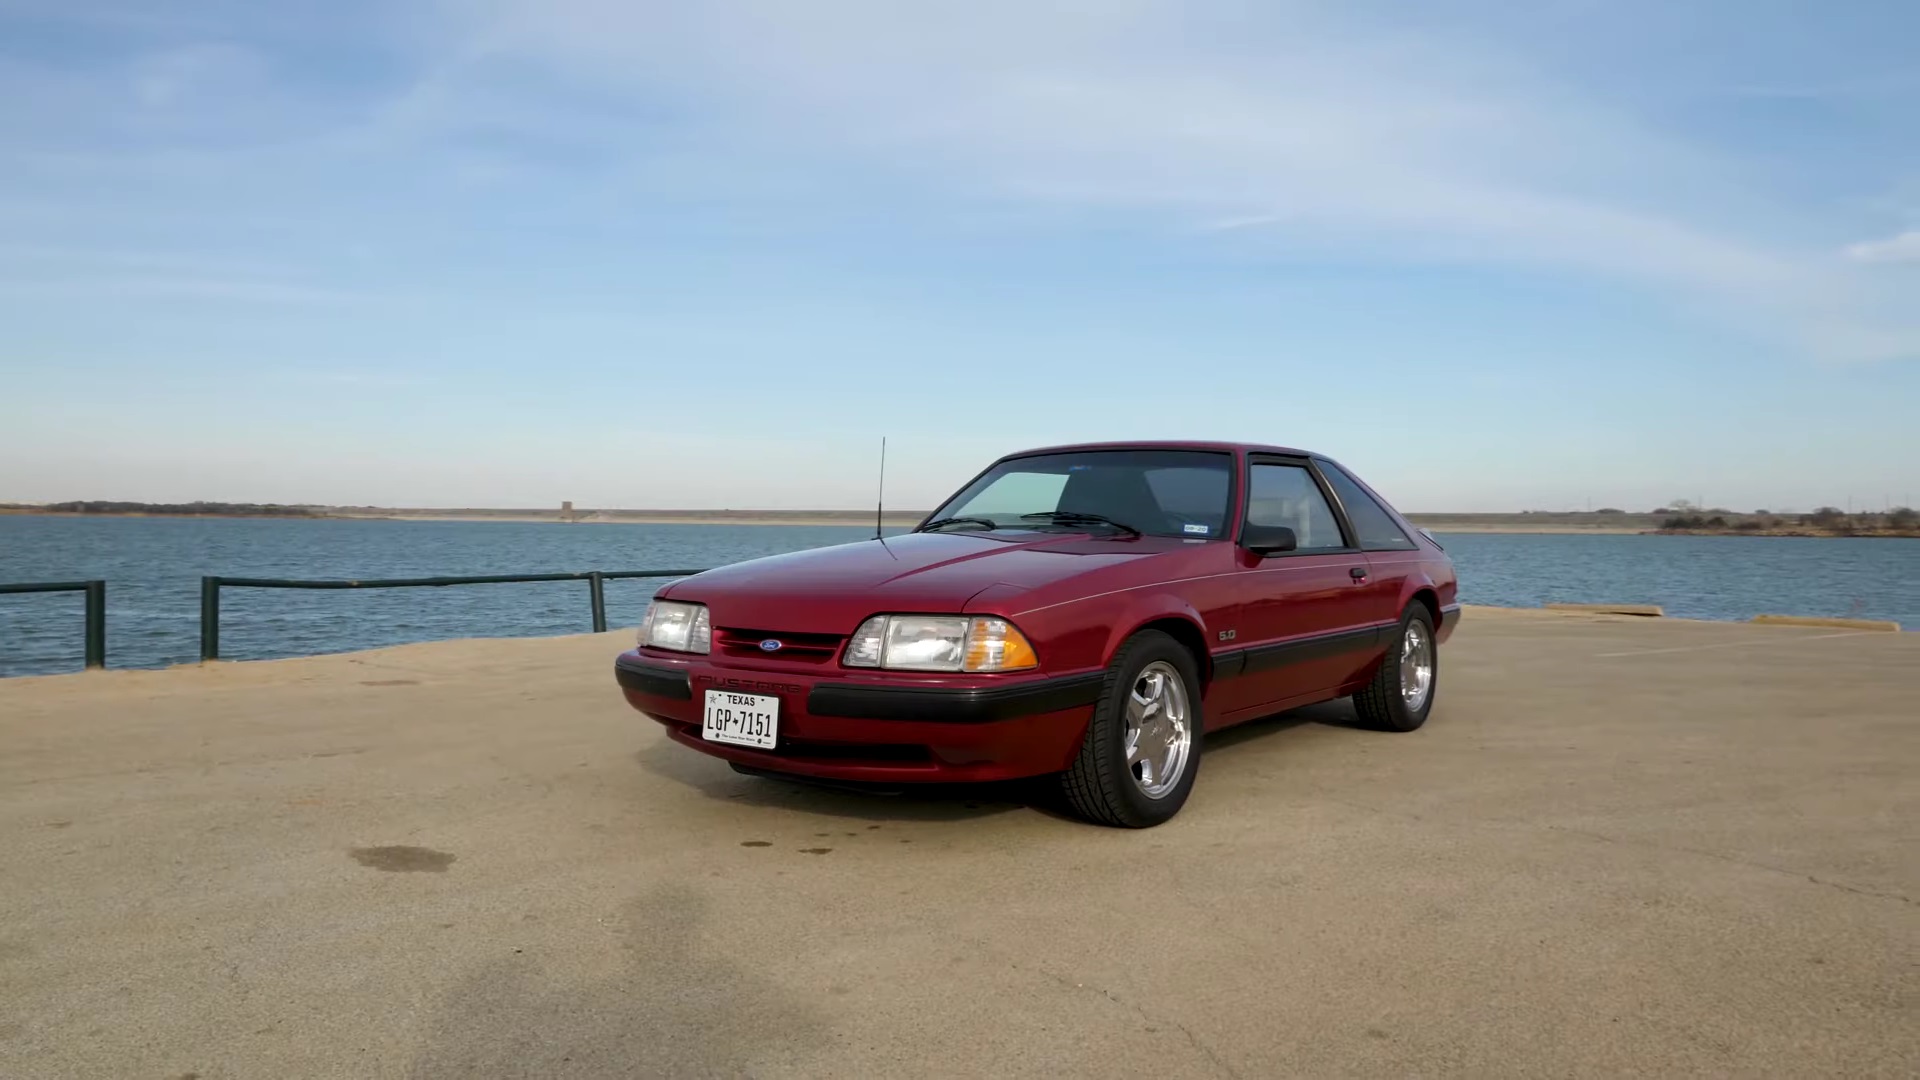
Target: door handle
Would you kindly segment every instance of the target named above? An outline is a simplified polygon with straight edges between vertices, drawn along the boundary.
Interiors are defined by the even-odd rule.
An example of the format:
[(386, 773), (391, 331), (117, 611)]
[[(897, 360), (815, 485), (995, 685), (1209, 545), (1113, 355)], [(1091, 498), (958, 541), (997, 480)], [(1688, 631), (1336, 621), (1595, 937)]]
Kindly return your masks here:
[(1368, 569), (1361, 567), (1352, 567), (1350, 570), (1350, 577), (1357, 582), (1364, 582), (1368, 576)]

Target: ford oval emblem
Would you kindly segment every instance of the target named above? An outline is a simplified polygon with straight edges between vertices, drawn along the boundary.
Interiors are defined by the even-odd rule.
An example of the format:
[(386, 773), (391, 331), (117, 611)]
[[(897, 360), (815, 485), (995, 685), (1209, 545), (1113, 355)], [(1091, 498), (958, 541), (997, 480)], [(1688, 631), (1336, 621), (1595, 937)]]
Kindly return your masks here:
[(765, 652), (775, 652), (782, 648), (783, 644), (780, 640), (771, 638), (763, 640), (759, 644), (759, 648)]

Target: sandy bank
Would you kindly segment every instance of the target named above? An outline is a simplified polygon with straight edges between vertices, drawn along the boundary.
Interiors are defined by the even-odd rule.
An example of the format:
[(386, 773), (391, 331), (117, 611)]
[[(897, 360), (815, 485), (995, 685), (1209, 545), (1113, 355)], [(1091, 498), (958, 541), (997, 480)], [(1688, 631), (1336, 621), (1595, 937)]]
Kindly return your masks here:
[(1425, 525), (1421, 526), (1437, 536), (1452, 534), (1574, 535), (1646, 535), (1650, 530), (1627, 527), (1548, 525), (1531, 526), (1521, 525), (1496, 525), (1455, 524), (1451, 525)]

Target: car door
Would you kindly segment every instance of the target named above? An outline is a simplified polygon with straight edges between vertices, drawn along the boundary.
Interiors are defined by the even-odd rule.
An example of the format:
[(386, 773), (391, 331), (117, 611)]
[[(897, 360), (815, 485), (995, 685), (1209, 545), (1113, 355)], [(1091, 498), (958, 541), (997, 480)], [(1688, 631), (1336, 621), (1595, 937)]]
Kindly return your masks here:
[(1246, 716), (1284, 708), (1332, 691), (1375, 654), (1380, 601), (1367, 560), (1318, 475), (1306, 459), (1261, 455), (1248, 458), (1242, 536), (1246, 526), (1283, 526), (1294, 531), (1295, 549), (1262, 556), (1237, 543), (1235, 557), (1242, 598), (1232, 627), (1235, 643), (1244, 652), (1237, 690), (1221, 709)]
[(1395, 519), (1394, 515), (1354, 476), (1336, 463), (1323, 458), (1316, 458), (1313, 463), (1335, 500), (1335, 507), (1369, 561), (1371, 599), (1378, 621), (1396, 621), (1402, 616), (1397, 604), (1411, 592), (1408, 579), (1423, 572), (1424, 557), (1419, 546)]

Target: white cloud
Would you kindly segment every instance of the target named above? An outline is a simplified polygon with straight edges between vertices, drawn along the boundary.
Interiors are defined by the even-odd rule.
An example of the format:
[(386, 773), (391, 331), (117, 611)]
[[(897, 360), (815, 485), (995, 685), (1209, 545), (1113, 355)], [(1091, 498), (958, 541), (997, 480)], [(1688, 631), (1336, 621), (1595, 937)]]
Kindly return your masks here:
[[(1625, 111), (1616, 87), (1572, 86), (1485, 38), (1298, 0), (808, 0), (429, 0), (391, 10), (359, 32), (393, 31), (384, 47), (416, 73), (411, 87), (302, 88), (275, 47), (221, 27), (261, 30), (248, 5), (204, 2), (192, 30), (118, 68), (112, 94), (68, 71), (0, 71), (0, 88), (24, 100), (67, 102), (24, 128), (66, 155), (71, 131), (96, 131), (103, 143), (132, 134), (148, 155), (82, 143), (76, 162), (100, 161), (97, 178), (165, 167), (204, 185), (242, 173), (249, 152), (303, 176), (384, 159), (410, 169), (450, 151), (445, 173), (471, 189), (602, 169), (634, 197), (679, 186), (752, 218), (750, 202), (785, 185), (788, 206), (839, 198), (822, 176), (908, 185), (931, 203), (997, 201), (1093, 212), (1275, 254), (1334, 252), (1343, 260), (1484, 262), (1625, 281), (1823, 358), (1880, 359), (1920, 355), (1920, 305), (1867, 263), (1913, 259), (1914, 233), (1835, 251), (1809, 247), (1805, 237), (1834, 233), (1802, 200), (1768, 200), (1757, 168)], [(211, 296), (238, 274), (208, 273), (188, 290)], [(141, 5), (114, 3), (87, 10), (135, 12)]]
[(0, 244), (0, 296), (87, 298), (112, 296), (278, 305), (325, 305), (364, 302), (368, 294), (311, 284), (298, 278), (291, 268), (263, 261), (226, 259), (206, 253), (58, 244)]
[(189, 253), (116, 247), (92, 247), (74, 244), (42, 244), (0, 243), (0, 268), (16, 269), (26, 273), (49, 275), (74, 272), (125, 271), (162, 272), (206, 276), (284, 276), (285, 268), (252, 260), (234, 260), (212, 257), (200, 252)]
[(309, 367), (281, 371), (276, 374), (288, 381), (305, 385), (387, 390), (426, 386), (429, 380), (423, 376), (393, 369), (381, 370), (336, 367), (322, 368)]
[[(1293, 3), (1249, 7), (1156, 0), (899, 4), (884, 0), (720, 0), (694, 5), (595, 0), (453, 0), (449, 57), (430, 83), (436, 116), (453, 124), (507, 72), (535, 68), (564, 84), (696, 106), (700, 119), (789, 155), (820, 156), (891, 170), (933, 188), (1102, 208), (1266, 237), (1277, 250), (1304, 244), (1390, 261), (1410, 253), (1592, 273), (1658, 288), (1682, 302), (1710, 307), (1756, 333), (1798, 341), (1825, 356), (1858, 360), (1920, 354), (1920, 327), (1912, 313), (1830, 255), (1772, 238), (1780, 210), (1756, 199), (1740, 170), (1472, 41), (1400, 36), (1391, 27)], [(612, 143), (635, 137), (611, 123), (600, 131)]]
[(0, 275), (0, 297), (87, 299), (128, 297), (296, 306), (355, 304), (371, 299), (367, 295), (351, 291), (254, 279), (212, 278), (166, 274), (9, 279)]
[(1885, 263), (1920, 262), (1920, 230), (1910, 230), (1885, 239), (1859, 242), (1847, 247), (1844, 252), (1850, 259), (1865, 263)]

